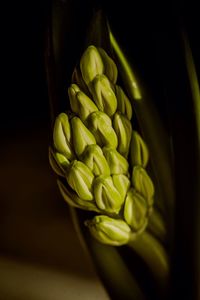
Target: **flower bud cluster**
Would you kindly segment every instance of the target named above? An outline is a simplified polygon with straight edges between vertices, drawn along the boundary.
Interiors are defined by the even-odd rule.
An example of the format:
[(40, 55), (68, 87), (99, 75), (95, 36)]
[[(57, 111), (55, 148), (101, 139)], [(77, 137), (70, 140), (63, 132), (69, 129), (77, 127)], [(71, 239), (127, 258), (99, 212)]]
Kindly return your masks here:
[(132, 127), (132, 107), (129, 99), (121, 87), (116, 84), (118, 75), (117, 67), (112, 58), (102, 49), (91, 45), (85, 51), (80, 60), (80, 64), (74, 71), (72, 78), (72, 83), (68, 89), (68, 94), (71, 111), (67, 113), (62, 113), (56, 118), (53, 133), (53, 146), (49, 152), (50, 163), (55, 172), (61, 177), (58, 181), (60, 191), (65, 200), (71, 205), (82, 209), (94, 211), (98, 213), (93, 219), (86, 222), (91, 234), (101, 242), (112, 245), (125, 245), (133, 234), (137, 234), (145, 229), (153, 203), (154, 191), (154, 186), (145, 168), (148, 162), (149, 156), (147, 147), (141, 136)]

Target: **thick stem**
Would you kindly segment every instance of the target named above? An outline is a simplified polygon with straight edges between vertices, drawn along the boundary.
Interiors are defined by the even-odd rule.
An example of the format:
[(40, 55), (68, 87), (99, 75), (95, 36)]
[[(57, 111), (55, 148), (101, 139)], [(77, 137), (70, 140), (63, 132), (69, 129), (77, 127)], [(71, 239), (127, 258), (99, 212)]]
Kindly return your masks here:
[(166, 251), (159, 241), (152, 235), (146, 231), (145, 231), (140, 235), (138, 236), (136, 240), (131, 240), (128, 245), (128, 246), (136, 252), (143, 260), (149, 269), (157, 283), (158, 287), (159, 289), (159, 286), (161, 290), (165, 291), (169, 283), (169, 258), (166, 252)]

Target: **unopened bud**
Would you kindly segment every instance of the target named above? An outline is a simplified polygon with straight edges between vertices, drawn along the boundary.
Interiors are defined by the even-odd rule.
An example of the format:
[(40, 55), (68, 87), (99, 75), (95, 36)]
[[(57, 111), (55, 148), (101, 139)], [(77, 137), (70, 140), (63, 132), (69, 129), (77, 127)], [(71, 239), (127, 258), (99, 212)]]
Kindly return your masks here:
[(69, 185), (77, 194), (81, 199), (89, 201), (93, 200), (92, 189), (92, 185), (94, 177), (94, 176), (91, 171), (85, 164), (80, 161), (74, 160), (70, 165), (67, 172), (66, 177), (67, 181)]
[(98, 109), (96, 105), (94, 103), (86, 94), (82, 92), (76, 84), (73, 84), (69, 87), (68, 92), (69, 97), (70, 101), (70, 104), (72, 111), (78, 115), (82, 121), (85, 121), (89, 114), (95, 111), (98, 111)]
[(72, 144), (72, 138), (70, 125), (68, 117), (65, 113), (60, 113), (62, 114), (59, 114), (55, 121), (53, 133), (53, 137), (54, 145), (57, 151), (61, 153), (66, 156), (67, 159), (73, 159), (74, 157), (73, 149)]
[(82, 156), (81, 161), (87, 165), (91, 170), (95, 176), (104, 175), (110, 175), (110, 170), (107, 162), (100, 147), (97, 145), (88, 145), (85, 150)]
[(111, 120), (104, 112), (98, 111), (99, 112), (95, 112), (91, 113), (87, 120), (88, 124), (88, 127), (94, 135), (98, 145), (102, 147), (107, 146), (109, 146), (113, 148), (116, 148), (118, 144), (117, 136), (112, 126), (112, 124)]
[(137, 192), (141, 194), (146, 200), (149, 206), (153, 205), (154, 187), (153, 182), (147, 173), (145, 169), (139, 166), (135, 166), (133, 169), (132, 176), (132, 183)]
[(122, 113), (116, 112), (113, 119), (113, 127), (117, 135), (118, 139), (118, 145), (117, 149), (123, 156), (127, 158), (129, 150), (130, 143), (131, 139), (132, 127), (131, 123), (126, 116), (121, 114)]
[(103, 48), (98, 48), (98, 50), (101, 56), (104, 66), (104, 73), (109, 79), (113, 84), (115, 84), (117, 80), (118, 72), (116, 65), (112, 58), (107, 54)]
[(144, 169), (148, 163), (149, 155), (148, 149), (144, 141), (140, 135), (135, 131), (133, 129), (132, 134), (130, 148), (130, 157), (131, 165), (133, 166), (138, 165), (143, 167)]
[(120, 194), (114, 185), (111, 177), (109, 176), (105, 176), (101, 175), (101, 176), (95, 178), (93, 185), (94, 195), (96, 203), (99, 208), (100, 209), (105, 211), (109, 213), (118, 213), (120, 209), (123, 202), (123, 200)]
[[(50, 146), (49, 149), (49, 161), (50, 165), (56, 174), (60, 176), (66, 176), (64, 175), (65, 173), (64, 168), (62, 166), (58, 161), (56, 157), (56, 153), (57, 153), (59, 152), (55, 152)], [(70, 163), (67, 159), (66, 157), (65, 159)], [(60, 155), (62, 155), (61, 153)], [(65, 157), (64, 155), (63, 157)]]
[(126, 175), (120, 174), (118, 175), (114, 175), (112, 176), (113, 182), (114, 185), (119, 192), (122, 197), (123, 201), (125, 199), (128, 189), (129, 191), (130, 185), (130, 181)]
[(85, 210), (100, 212), (96, 205), (94, 201), (88, 201), (81, 199), (78, 195), (65, 185), (59, 180), (58, 181), (58, 186), (62, 196), (63, 196), (64, 199), (70, 206), (79, 208)]
[(131, 120), (132, 116), (132, 106), (128, 98), (121, 87), (117, 85), (116, 84), (115, 89), (116, 95), (118, 104), (117, 109), (119, 111), (123, 114), (130, 120)]
[(112, 116), (115, 112), (117, 108), (117, 100), (115, 94), (107, 77), (106, 76), (101, 74), (102, 75), (97, 75), (92, 82), (90, 86), (90, 90), (92, 94), (94, 101), (96, 104), (99, 110), (105, 112), (108, 116)]
[(117, 150), (110, 147), (104, 147), (103, 150), (104, 155), (108, 163), (110, 170), (111, 174), (127, 174), (128, 172), (129, 165), (128, 162)]
[(71, 120), (72, 133), (73, 139), (73, 145), (76, 153), (78, 157), (83, 153), (87, 145), (94, 144), (96, 144), (96, 142), (95, 138), (88, 128), (84, 125), (80, 118), (76, 117), (73, 117)]
[(97, 215), (91, 220), (86, 221), (85, 224), (89, 229), (93, 237), (99, 241), (100, 242), (104, 244), (115, 246), (118, 246), (126, 244), (129, 242), (131, 231), (130, 227), (122, 220), (117, 220), (104, 215)]
[(92, 45), (88, 47), (83, 54), (80, 61), (80, 67), (82, 76), (84, 81), (87, 85), (94, 79), (96, 75), (101, 74), (103, 74), (104, 69), (103, 62), (99, 53), (96, 47)]
[(137, 232), (146, 227), (147, 223), (147, 205), (145, 200), (144, 197), (139, 194), (135, 189), (131, 188), (130, 188), (127, 194), (124, 207), (124, 217), (125, 221), (129, 224), (133, 231)]

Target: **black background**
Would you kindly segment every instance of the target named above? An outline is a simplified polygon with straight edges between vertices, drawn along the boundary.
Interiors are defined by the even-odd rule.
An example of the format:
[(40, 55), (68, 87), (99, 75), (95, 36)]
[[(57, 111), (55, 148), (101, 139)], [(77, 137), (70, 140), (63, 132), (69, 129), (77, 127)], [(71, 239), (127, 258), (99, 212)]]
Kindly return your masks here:
[[(51, 1), (45, 0), (41, 1), (34, 1), (27, 3), (23, 1), (16, 2), (12, 1), (4, 4), (1, 10), (2, 18), (2, 26), (1, 47), (3, 51), (1, 58), (2, 89), (1, 94), (1, 127), (4, 131), (16, 129), (18, 127), (26, 127), (34, 123), (44, 122), (48, 122), (49, 113), (46, 78), (44, 62), (45, 33)], [(153, 85), (157, 84), (159, 90), (159, 84), (154, 82), (165, 74), (164, 68), (170, 63), (170, 52), (168, 57), (166, 52), (174, 49), (169, 47), (169, 43), (175, 44), (176, 38), (176, 30), (178, 26), (183, 24), (189, 35), (193, 53), (198, 70), (199, 70), (199, 35), (198, 10), (194, 1), (187, 1), (183, 4), (176, 1), (163, 1), (158, 4), (156, 1), (121, 1), (117, 2), (113, 1), (59, 1), (69, 3), (69, 19), (74, 21), (69, 22), (71, 32), (81, 33), (80, 35), (73, 38), (74, 45), (68, 50), (72, 57), (75, 51), (70, 50), (77, 47), (84, 40), (84, 36), (90, 18), (95, 7), (103, 7), (121, 42), (125, 44), (127, 53), (137, 62), (138, 57), (140, 62), (140, 69), (142, 70), (144, 78), (150, 80)], [(134, 43), (140, 44), (140, 47), (134, 47)], [(157, 73), (160, 72), (159, 76), (152, 76)], [(9, 115), (9, 122), (7, 122), (7, 115)]]

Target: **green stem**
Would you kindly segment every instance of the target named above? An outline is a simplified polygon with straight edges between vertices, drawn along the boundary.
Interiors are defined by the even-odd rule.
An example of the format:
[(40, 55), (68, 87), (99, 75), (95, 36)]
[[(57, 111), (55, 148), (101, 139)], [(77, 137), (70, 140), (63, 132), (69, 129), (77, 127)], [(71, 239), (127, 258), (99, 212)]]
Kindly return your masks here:
[(157, 283), (159, 288), (164, 291), (165, 291), (169, 283), (169, 258), (166, 252), (166, 251), (159, 241), (152, 235), (146, 231), (145, 231), (140, 235), (138, 236), (136, 240), (133, 240), (129, 242), (128, 246), (136, 252), (144, 261), (148, 267)]

